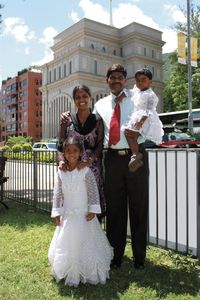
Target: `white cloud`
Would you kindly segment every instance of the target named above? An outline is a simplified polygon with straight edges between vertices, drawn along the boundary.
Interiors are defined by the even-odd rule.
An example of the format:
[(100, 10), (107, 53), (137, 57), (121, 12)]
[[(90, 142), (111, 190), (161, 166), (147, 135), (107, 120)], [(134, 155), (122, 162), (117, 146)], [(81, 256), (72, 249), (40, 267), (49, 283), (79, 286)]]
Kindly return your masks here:
[(78, 22), (80, 19), (78, 16), (77, 12), (74, 12), (72, 9), (71, 13), (67, 14), (69, 15), (67, 16), (75, 22)]
[(186, 22), (186, 18), (181, 10), (175, 5), (166, 5), (168, 4), (164, 5), (164, 8), (168, 15), (172, 18), (173, 22), (179, 22), (183, 23)]
[(53, 38), (59, 33), (52, 27), (46, 27), (43, 31), (43, 36), (44, 37), (40, 38), (40, 42), (44, 44), (46, 47), (47, 48), (48, 48), (52, 46), (54, 41)]
[(53, 52), (50, 50), (45, 50), (44, 56), (41, 60), (35, 61), (32, 62), (31, 65), (34, 66), (32, 65), (36, 66), (40, 66), (44, 64), (49, 62), (49, 61), (53, 60)]
[(173, 52), (176, 48), (177, 50), (177, 32), (171, 29), (162, 29), (163, 33), (162, 40), (166, 42), (164, 46), (163, 47), (163, 53), (168, 53)]
[(5, 18), (4, 22), (5, 28), (2, 34), (4, 36), (13, 36), (16, 40), (18, 42), (26, 43), (30, 40), (34, 39), (35, 37), (35, 33), (29, 29), (29, 28), (25, 23), (23, 19), (18, 17), (8, 17), (10, 18)]

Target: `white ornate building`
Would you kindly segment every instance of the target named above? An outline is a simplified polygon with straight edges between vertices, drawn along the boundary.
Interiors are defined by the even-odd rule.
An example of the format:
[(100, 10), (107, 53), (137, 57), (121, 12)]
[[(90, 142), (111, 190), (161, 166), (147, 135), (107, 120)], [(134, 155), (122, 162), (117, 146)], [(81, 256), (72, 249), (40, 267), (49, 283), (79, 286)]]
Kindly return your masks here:
[(109, 90), (106, 81), (106, 73), (108, 68), (115, 63), (120, 63), (126, 67), (128, 74), (127, 87), (132, 87), (134, 80), (134, 74), (137, 69), (147, 66), (150, 68), (153, 74), (153, 88), (160, 99), (158, 111), (162, 111), (162, 91), (163, 87), (162, 76), (162, 47), (164, 43), (162, 40), (162, 32), (134, 22), (120, 29), (87, 19), (82, 19), (56, 36), (54, 42), (52, 49), (54, 53), (54, 59), (48, 63), (42, 66), (43, 76), (43, 85), (41, 89), (43, 97), (43, 139), (53, 138), (58, 136), (60, 114), (64, 111), (74, 111), (74, 105), (72, 95), (72, 91), (75, 86), (79, 84), (84, 84), (90, 87), (94, 102), (108, 94)]

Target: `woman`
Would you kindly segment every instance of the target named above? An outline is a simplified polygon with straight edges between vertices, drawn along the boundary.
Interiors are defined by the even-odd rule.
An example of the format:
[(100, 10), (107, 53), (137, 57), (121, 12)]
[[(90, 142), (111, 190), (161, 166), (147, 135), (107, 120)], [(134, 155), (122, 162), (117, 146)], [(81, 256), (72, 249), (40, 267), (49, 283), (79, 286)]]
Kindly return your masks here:
[[(105, 214), (105, 203), (103, 187), (102, 162), (103, 139), (104, 135), (104, 129), (102, 120), (96, 115), (92, 113), (90, 108), (91, 100), (91, 93), (88, 87), (83, 85), (79, 85), (74, 88), (73, 93), (73, 97), (77, 110), (77, 114), (67, 114), (61, 115), (60, 138), (60, 142), (58, 148), (59, 151), (62, 151), (62, 145), (64, 141), (67, 137), (77, 136), (77, 137), (81, 138), (84, 146), (84, 150), (78, 168), (80, 169), (86, 166), (90, 167), (94, 174), (96, 179), (99, 191), (101, 208), (102, 212), (101, 217)], [(60, 156), (60, 160), (59, 167), (63, 169), (67, 169), (67, 164), (64, 160), (62, 156)]]

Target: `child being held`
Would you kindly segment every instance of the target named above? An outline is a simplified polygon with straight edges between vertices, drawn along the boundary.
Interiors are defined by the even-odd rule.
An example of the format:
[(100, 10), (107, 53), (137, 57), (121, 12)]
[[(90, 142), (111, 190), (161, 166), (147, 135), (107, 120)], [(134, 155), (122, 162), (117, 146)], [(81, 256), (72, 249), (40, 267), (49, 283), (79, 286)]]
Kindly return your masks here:
[(132, 96), (134, 101), (134, 111), (130, 118), (126, 128), (133, 131), (131, 137), (126, 136), (128, 143), (132, 153), (131, 159), (129, 163), (129, 171), (134, 172), (144, 164), (142, 160), (143, 156), (139, 151), (139, 146), (137, 140), (140, 135), (146, 139), (150, 140), (156, 144), (160, 144), (162, 141), (162, 137), (164, 133), (162, 127), (163, 127), (156, 110), (156, 107), (158, 102), (158, 98), (154, 92), (151, 88), (152, 82), (152, 74), (150, 70), (145, 68), (138, 70), (135, 74), (135, 81), (136, 83), (134, 87)]
[(63, 143), (63, 151), (64, 157), (67, 161), (68, 171), (65, 172), (59, 169), (57, 173), (54, 189), (53, 204), (51, 216), (54, 218), (57, 226), (49, 249), (48, 256), (52, 269), (52, 273), (57, 282), (64, 278), (66, 285), (73, 286), (78, 286), (80, 282), (95, 284), (100, 283), (104, 284), (109, 276), (110, 265), (113, 255), (113, 250), (108, 241), (95, 215), (101, 213), (98, 190), (95, 178), (92, 171), (87, 166), (81, 169), (77, 169), (78, 164), (83, 150), (83, 146), (78, 137), (70, 137)]

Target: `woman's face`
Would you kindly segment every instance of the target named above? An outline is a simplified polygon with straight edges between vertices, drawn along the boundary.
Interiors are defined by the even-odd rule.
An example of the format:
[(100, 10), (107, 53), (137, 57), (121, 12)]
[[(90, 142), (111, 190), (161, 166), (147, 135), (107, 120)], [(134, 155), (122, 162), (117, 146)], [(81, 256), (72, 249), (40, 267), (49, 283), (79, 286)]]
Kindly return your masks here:
[(75, 95), (74, 99), (76, 107), (79, 109), (84, 110), (89, 108), (90, 106), (91, 98), (88, 94), (87, 92), (82, 89), (83, 90), (78, 90)]

